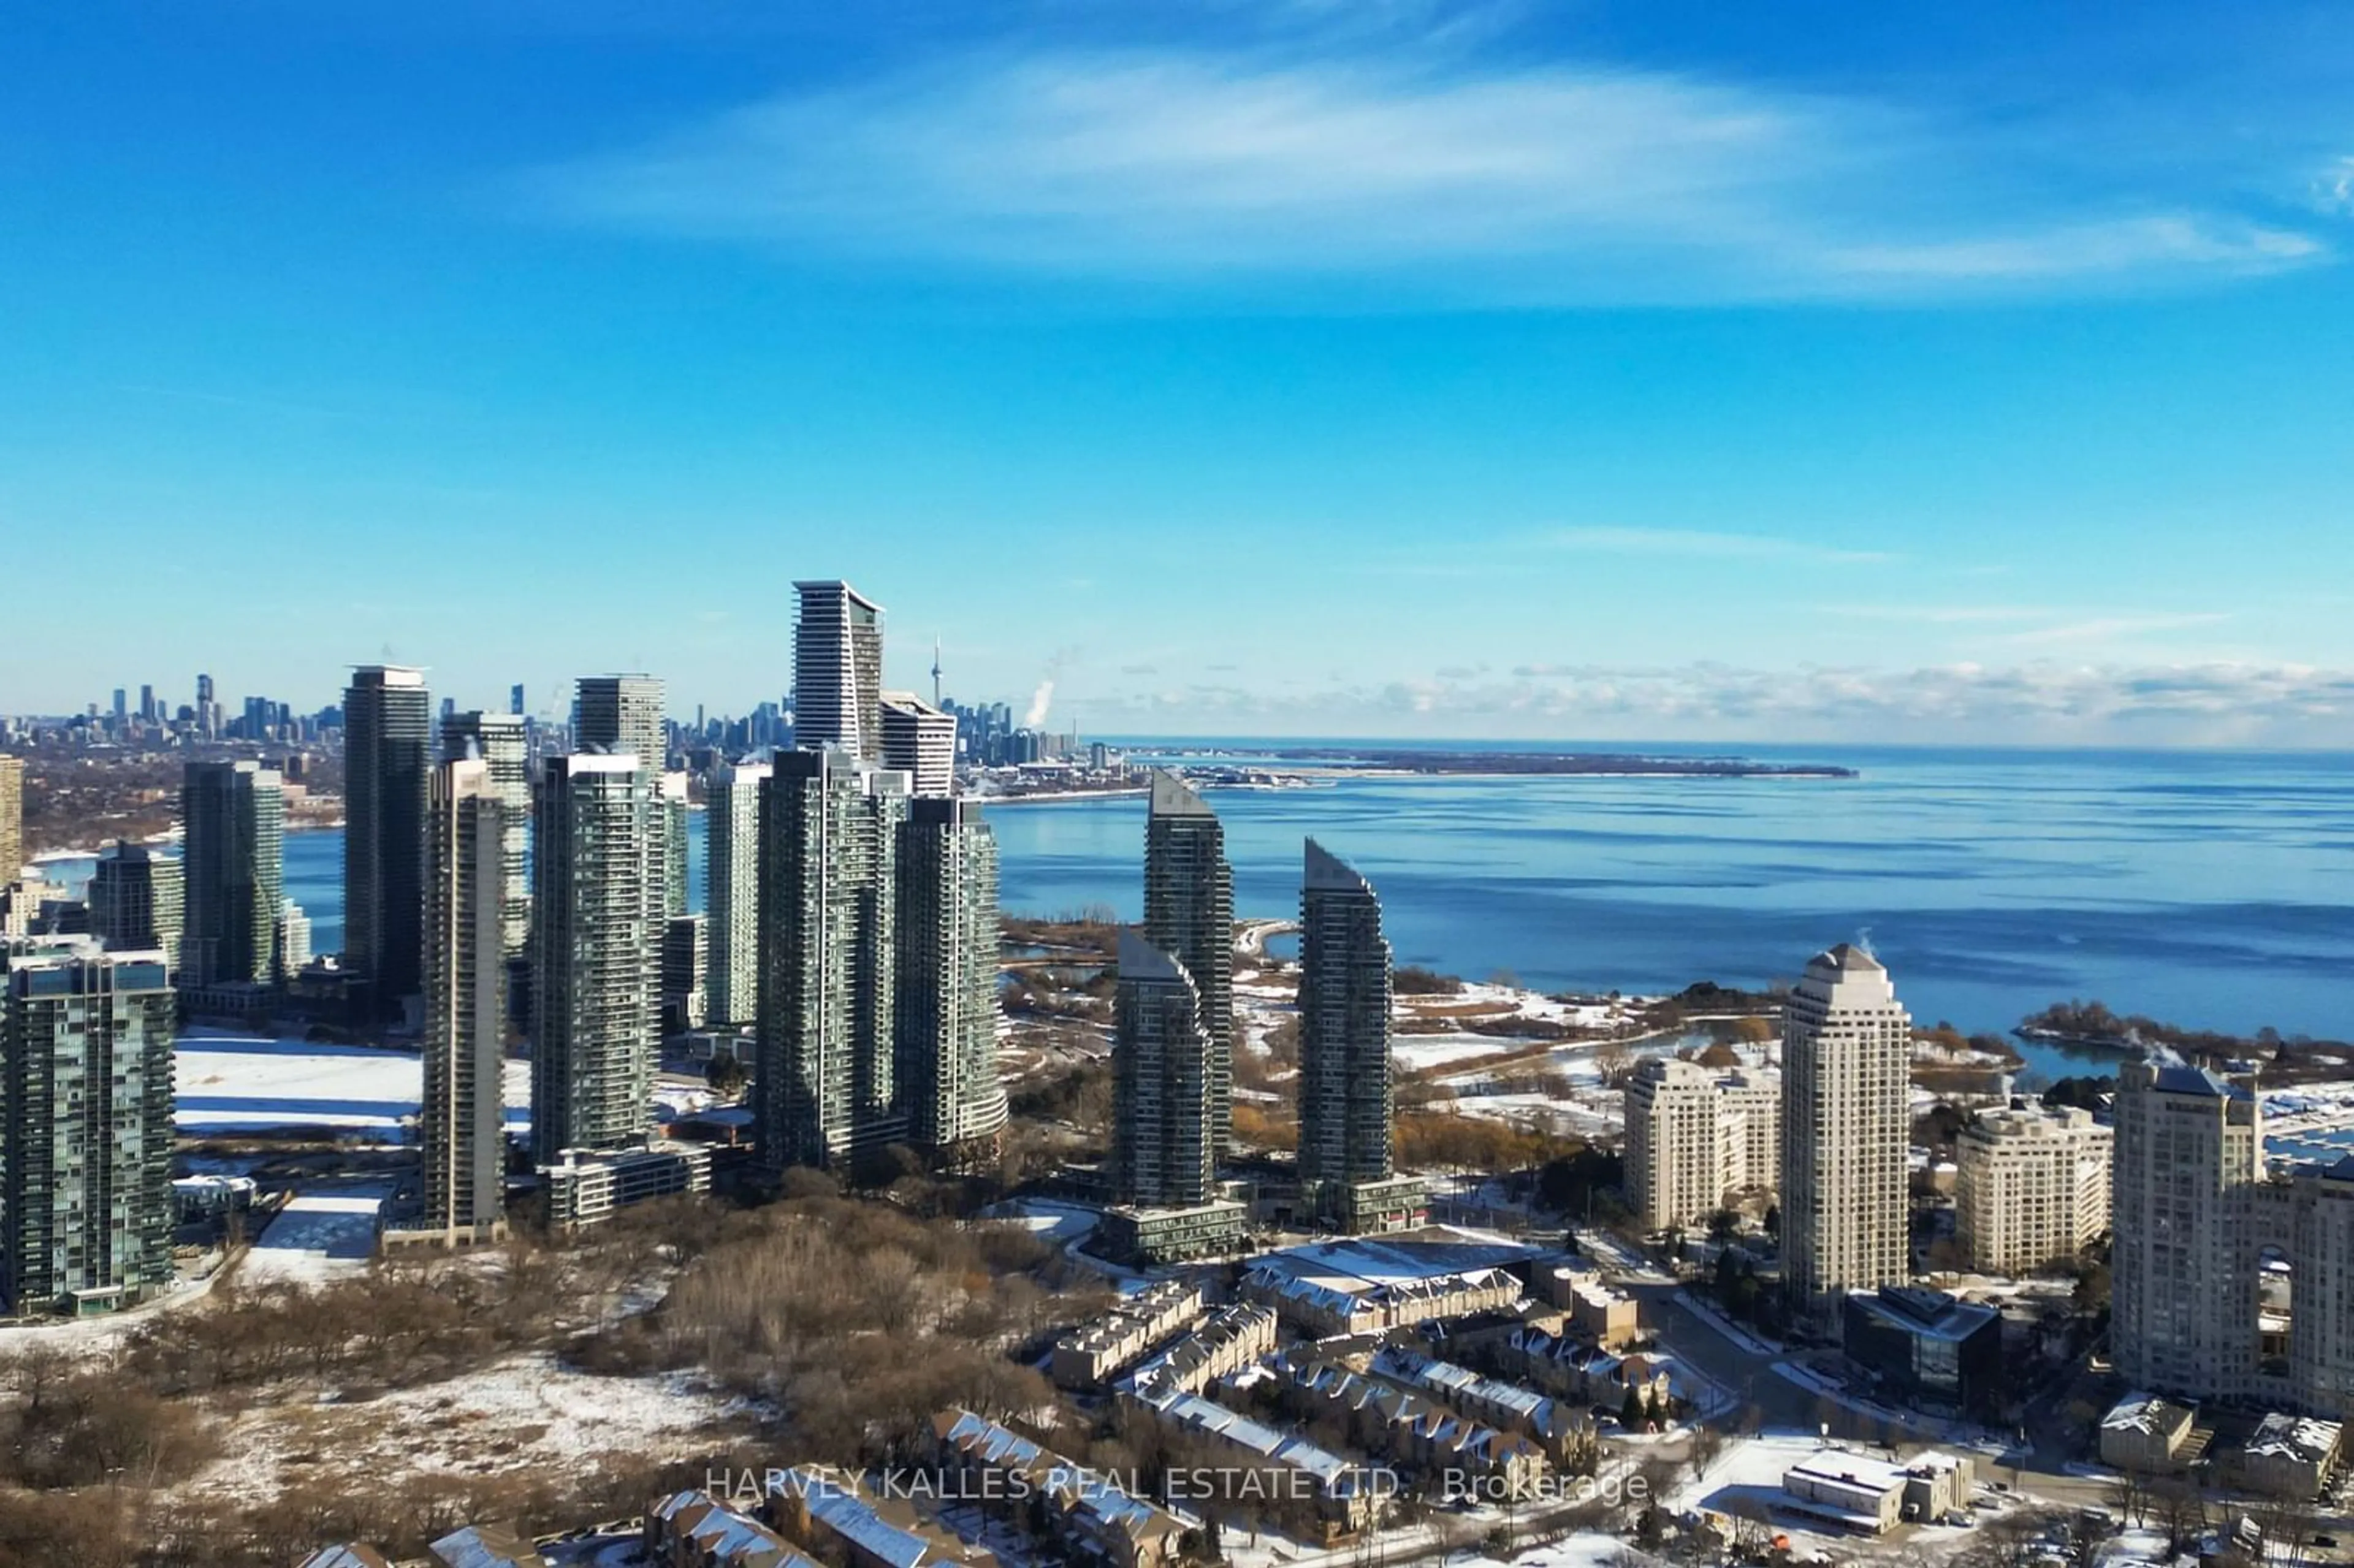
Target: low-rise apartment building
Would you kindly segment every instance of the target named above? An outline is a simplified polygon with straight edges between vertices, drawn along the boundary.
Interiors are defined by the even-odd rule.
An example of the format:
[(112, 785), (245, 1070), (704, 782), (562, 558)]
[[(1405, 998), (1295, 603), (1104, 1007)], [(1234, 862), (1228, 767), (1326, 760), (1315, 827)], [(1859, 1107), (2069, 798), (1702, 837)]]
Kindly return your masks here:
[(1124, 1298), (1102, 1317), (1069, 1331), (1055, 1344), (1051, 1362), (1052, 1379), (1058, 1386), (1077, 1390), (1103, 1387), (1121, 1372), (1202, 1317), (1206, 1308), (1204, 1292), (1198, 1283), (1174, 1278), (1156, 1283), (1138, 1294)]
[(1144, 1396), (1171, 1390), (1197, 1393), (1216, 1381), (1237, 1374), (1274, 1351), (1278, 1322), (1274, 1309), (1253, 1303), (1238, 1303), (1214, 1311), (1190, 1332), (1137, 1367), (1126, 1381), (1131, 1391)]

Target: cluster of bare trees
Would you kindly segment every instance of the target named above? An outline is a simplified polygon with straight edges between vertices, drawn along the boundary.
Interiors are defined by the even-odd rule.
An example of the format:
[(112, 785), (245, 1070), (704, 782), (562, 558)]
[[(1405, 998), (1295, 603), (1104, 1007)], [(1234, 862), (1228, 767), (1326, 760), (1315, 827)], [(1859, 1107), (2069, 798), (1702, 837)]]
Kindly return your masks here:
[(907, 1461), (928, 1443), (929, 1417), (952, 1404), (1000, 1419), (1053, 1402), (1048, 1383), (1013, 1355), (1105, 1305), (1101, 1287), (1074, 1279), (1060, 1255), (1018, 1227), (920, 1219), (894, 1208), (815, 1192), (756, 1211), (726, 1213), (723, 1234), (684, 1269), (658, 1310), (612, 1326), (581, 1352), (597, 1364), (628, 1368), (696, 1367), (723, 1387), (763, 1402), (779, 1413), (793, 1454), (852, 1465)]

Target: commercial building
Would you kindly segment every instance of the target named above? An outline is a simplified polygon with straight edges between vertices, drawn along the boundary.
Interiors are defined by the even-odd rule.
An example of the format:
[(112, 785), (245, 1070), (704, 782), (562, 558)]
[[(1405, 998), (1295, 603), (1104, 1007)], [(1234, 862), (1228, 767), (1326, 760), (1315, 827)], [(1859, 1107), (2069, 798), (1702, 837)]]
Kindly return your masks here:
[(743, 762), (714, 769), (706, 789), (706, 906), (709, 921), (711, 1020), (717, 1024), (752, 1023), (757, 1015), (758, 961), (758, 838), (760, 790), (773, 770), (768, 763)]
[(1385, 1189), (1394, 1183), (1390, 1039), (1392, 954), (1383, 931), (1380, 902), (1368, 881), (1311, 839), (1306, 842), (1301, 901), (1301, 977), (1299, 984), (1299, 1168), (1304, 1198), (1328, 1221), (1351, 1229), (1399, 1229), (1410, 1220), (1421, 1185), (1413, 1183), (1369, 1213), (1348, 1199), (1352, 1192)]
[(427, 800), (432, 746), (430, 700), (421, 670), (376, 664), (356, 669), (345, 694), (344, 966), (366, 980), (375, 1010), (380, 1016), (398, 1016), (421, 995)]
[(146, 1299), (170, 1286), (175, 1205), (170, 1184), (174, 1141), (173, 1040), (175, 1001), (161, 951), (108, 953), (92, 938), (14, 944), (5, 954), (5, 993), (0, 1002), (0, 1123), (8, 1156), (0, 1170), (0, 1302), (12, 1314), (103, 1311)]
[(1196, 993), (1196, 1022), (1202, 1036), (1209, 1121), (1209, 1158), (1214, 1162), (1230, 1142), (1232, 1120), (1232, 1035), (1233, 889), (1221, 822), (1198, 794), (1173, 774), (1156, 770), (1150, 784), (1142, 933), (1146, 942), (1182, 968)]
[(506, 925), (510, 913), (506, 853), (511, 807), (504, 786), (493, 779), (489, 761), (476, 757), (440, 763), (434, 771), (429, 804), (430, 868), (426, 925), (425, 1044), (419, 1124), (425, 1207), (423, 1226), (455, 1241), (490, 1240), (503, 1221), (505, 1156), (503, 1086), (504, 1044), (509, 1012)]
[(2112, 1341), (2119, 1375), (2132, 1385), (2164, 1393), (2251, 1403), (2260, 1398), (2257, 1296), (2250, 1198), (2262, 1172), (2261, 1109), (2251, 1092), (2210, 1072), (2176, 1063), (2129, 1062), (2121, 1065), (2114, 1109), (2115, 1126)]
[(883, 766), (910, 776), (912, 793), (918, 798), (948, 797), (953, 791), (957, 736), (957, 719), (909, 693), (883, 693), (880, 701)]
[(1779, 1186), (1781, 1081), (1773, 1075), (1719, 1072), (1676, 1057), (1648, 1057), (1639, 1065), (1626, 1088), (1626, 1168), (1630, 1201), (1648, 1231), (1669, 1231), (1692, 1225), (1746, 1193), (1770, 1198)]
[(896, 872), (896, 987), (894, 1018), (898, 1086), (911, 1141), (936, 1151), (994, 1139), (1006, 1121), (1007, 1103), (998, 1067), (1000, 923), (997, 843), (977, 804), (918, 792), (900, 827)]
[(162, 951), (170, 972), (178, 974), (186, 911), (186, 888), (183, 862), (150, 846), (122, 839), (99, 853), (86, 895), (91, 933), (111, 951)]
[(451, 715), (441, 726), (441, 758), (445, 762), (479, 758), (484, 765), (487, 789), (502, 806), (501, 880), (501, 938), (507, 959), (520, 959), (528, 949), (531, 902), (528, 853), (532, 810), (526, 722), (519, 714), (491, 714), (477, 710)]
[(1842, 943), (1809, 960), (1787, 1003), (1783, 1086), (1781, 1246), (1785, 1287), (1795, 1311), (1826, 1330), (1838, 1328), (1840, 1301), (1847, 1292), (1903, 1283), (1909, 1277), (1908, 1187), (1910, 1022), (1883, 966), (1862, 948)]
[(1113, 1188), (1119, 1203), (1134, 1208), (1191, 1208), (1215, 1200), (1215, 1131), (1210, 1042), (1200, 991), (1183, 962), (1131, 929), (1123, 928), (1119, 938), (1115, 1001)]
[(1967, 1509), (1975, 1484), (1975, 1466), (1968, 1456), (1950, 1453), (1924, 1454), (1905, 1465), (1888, 1464), (1863, 1455), (1826, 1447), (1787, 1469), (1782, 1480), (1787, 1511), (1854, 1533), (1877, 1536), (1907, 1520), (1941, 1520)]
[(546, 761), (535, 795), (533, 986), (533, 1150), (537, 1163), (550, 1165), (570, 1150), (611, 1150), (643, 1142), (650, 1126), (652, 1086), (659, 1048), (663, 884), (652, 775), (625, 755), (564, 755)]
[(795, 630), (794, 697), (794, 743), (801, 749), (833, 748), (846, 751), (870, 766), (884, 763), (881, 705), (882, 609), (840, 580), (796, 582), (800, 609)]
[(185, 770), (182, 798), (185, 902), (180, 972), (183, 982), (192, 986), (271, 982), (276, 979), (275, 926), (282, 903), (283, 796), (280, 774), (253, 762), (190, 762)]
[(1991, 1307), (1967, 1303), (1943, 1292), (1888, 1285), (1873, 1292), (1850, 1293), (1843, 1304), (1842, 1345), (1849, 1358), (1875, 1375), (1883, 1393), (1898, 1400), (1956, 1411), (1984, 1412), (1995, 1407), (2003, 1393), (2000, 1315)]
[(2058, 1262), (2071, 1262), (2109, 1228), (2113, 1133), (2081, 1108), (2021, 1107), (1982, 1112), (1958, 1135), (1956, 1192), (1958, 1239), (1973, 1267), (1984, 1273), (2025, 1276)]
[(869, 768), (849, 751), (832, 748), (779, 753), (762, 789), (758, 866), (760, 976), (757, 1111), (759, 1160), (772, 1173), (792, 1165), (828, 1166), (904, 1135), (896, 1092), (896, 862), (907, 805), (906, 775)]

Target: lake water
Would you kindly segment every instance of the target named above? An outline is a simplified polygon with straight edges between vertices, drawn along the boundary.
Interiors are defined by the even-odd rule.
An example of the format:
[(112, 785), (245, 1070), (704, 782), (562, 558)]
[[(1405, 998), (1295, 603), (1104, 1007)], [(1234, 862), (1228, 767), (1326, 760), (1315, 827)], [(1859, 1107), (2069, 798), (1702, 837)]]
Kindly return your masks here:
[[(1311, 833), (1375, 883), (1398, 960), (1480, 978), (1500, 969), (1548, 990), (1665, 991), (1703, 978), (1750, 987), (1794, 977), (1809, 953), (1865, 935), (1917, 1020), (2001, 1032), (2052, 1000), (2075, 997), (2197, 1027), (2354, 1038), (2354, 756), (1751, 747), (1743, 756), (1844, 764), (1857, 779), (1605, 778), (1380, 778), (1296, 791), (1217, 790), (1209, 797), (1226, 823), (1240, 915), (1296, 913), (1301, 839)], [(1029, 914), (1108, 907), (1124, 919), (1140, 915), (1144, 804), (1137, 798), (1008, 805), (989, 811), (1002, 847), (1003, 907)], [(341, 941), (340, 833), (287, 835), (287, 891), (311, 913), (318, 951)], [(2106, 1068), (2113, 1059), (2032, 1047), (2031, 1064), (2046, 1074)], [(693, 817), (693, 902), (701, 908), (703, 814)]]

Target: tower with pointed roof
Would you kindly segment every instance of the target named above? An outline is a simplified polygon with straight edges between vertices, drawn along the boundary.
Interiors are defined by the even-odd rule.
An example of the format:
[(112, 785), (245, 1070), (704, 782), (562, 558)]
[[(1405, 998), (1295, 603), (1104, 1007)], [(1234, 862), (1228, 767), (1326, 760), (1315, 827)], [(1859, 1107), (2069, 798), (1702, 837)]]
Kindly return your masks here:
[(1785, 1288), (1794, 1311), (1826, 1328), (1837, 1325), (1842, 1294), (1904, 1282), (1910, 1277), (1907, 1181), (1911, 1023), (1884, 966), (1864, 948), (1844, 942), (1810, 959), (1787, 1004), (1783, 1092), (1783, 1181), (1781, 1245)]

